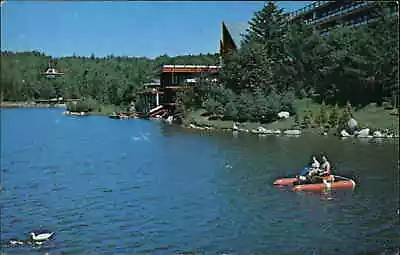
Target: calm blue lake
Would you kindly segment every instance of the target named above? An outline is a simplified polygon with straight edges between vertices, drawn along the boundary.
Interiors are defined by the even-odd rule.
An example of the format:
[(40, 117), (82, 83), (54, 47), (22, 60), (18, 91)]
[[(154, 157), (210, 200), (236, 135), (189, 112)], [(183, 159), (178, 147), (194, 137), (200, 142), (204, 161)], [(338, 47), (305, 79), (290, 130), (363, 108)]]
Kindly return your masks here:
[[(400, 248), (399, 203), (398, 140), (374, 141), (341, 140), (331, 137), (261, 137), (246, 135), (235, 137), (228, 133), (194, 131), (153, 121), (135, 119), (129, 120), (116, 120), (103, 117), (68, 117), (62, 115), (62, 109), (1, 109), (1, 184), (5, 189), (0, 192), (1, 212), (1, 254), (245, 254), (382, 254), (394, 254)], [(311, 153), (327, 153), (337, 174), (354, 175), (358, 185), (354, 191), (319, 193), (294, 192), (271, 185), (276, 178), (295, 174), (308, 163)], [(30, 231), (36, 229), (48, 229), (56, 232), (55, 239), (42, 246), (25, 246), (11, 247), (6, 244), (11, 239), (27, 239)]]

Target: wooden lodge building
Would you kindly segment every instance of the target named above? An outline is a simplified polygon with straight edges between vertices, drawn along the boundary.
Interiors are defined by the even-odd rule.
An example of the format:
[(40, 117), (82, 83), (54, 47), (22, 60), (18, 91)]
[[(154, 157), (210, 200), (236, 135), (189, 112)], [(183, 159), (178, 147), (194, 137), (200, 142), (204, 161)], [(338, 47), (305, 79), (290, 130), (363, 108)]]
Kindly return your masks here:
[(144, 114), (152, 117), (169, 113), (173, 113), (177, 107), (176, 98), (177, 91), (184, 89), (190, 89), (197, 84), (200, 78), (204, 78), (215, 79), (219, 72), (221, 66), (191, 65), (164, 65), (160, 77), (159, 83), (153, 82), (144, 84), (146, 90), (142, 93), (142, 97), (145, 104), (144, 110), (145, 110)]
[[(146, 84), (146, 91), (142, 93), (145, 95), (148, 106), (145, 114), (151, 117), (174, 112), (176, 105), (176, 91), (183, 89), (189, 89), (195, 86), (200, 77), (208, 76), (213, 78), (217, 77), (220, 70), (223, 66), (225, 56), (231, 51), (235, 51), (240, 49), (243, 36), (249, 27), (248, 22), (227, 22), (223, 21), (221, 24), (221, 38), (219, 43), (220, 61), (220, 65), (216, 66), (188, 65), (164, 65), (159, 82)], [(377, 19), (374, 9), (376, 9), (378, 1), (314, 1), (314, 2), (300, 9), (288, 14), (288, 19), (291, 21), (303, 20), (306, 24), (312, 25), (320, 34), (328, 34), (330, 30), (338, 26), (343, 25), (353, 27), (372, 22)], [(389, 10), (392, 14), (397, 14), (398, 8), (395, 3)]]

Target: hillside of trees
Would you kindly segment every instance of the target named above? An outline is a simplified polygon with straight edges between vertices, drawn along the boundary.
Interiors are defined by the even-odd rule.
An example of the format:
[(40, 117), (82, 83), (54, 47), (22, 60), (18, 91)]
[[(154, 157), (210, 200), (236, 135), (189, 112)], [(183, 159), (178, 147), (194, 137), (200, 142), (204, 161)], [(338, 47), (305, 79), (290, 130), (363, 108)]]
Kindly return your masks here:
[(375, 11), (379, 21), (354, 28), (338, 27), (326, 34), (315, 33), (312, 26), (301, 22), (289, 23), (286, 14), (271, 1), (263, 9), (255, 13), (240, 49), (226, 56), (219, 84), (211, 84), (205, 81), (191, 91), (180, 92), (179, 99), (181, 109), (188, 112), (200, 108), (205, 108), (208, 113), (226, 120), (271, 122), (277, 119), (277, 113), (285, 110), (295, 114), (297, 110), (293, 106), (294, 99), (310, 98), (319, 103), (339, 107), (350, 105), (361, 108), (371, 103), (379, 105), (385, 104), (391, 107), (399, 106), (398, 68), (399, 26), (396, 19), (387, 11), (387, 7), (393, 7), (394, 3), (383, 3)]
[[(171, 57), (164, 55), (154, 59), (131, 57), (119, 57), (111, 56), (100, 58), (94, 56), (88, 57), (82, 57), (76, 56), (70, 57), (52, 58), (40, 52), (33, 51), (16, 53), (12, 52), (1, 52), (1, 101), (29, 101), (39, 99), (48, 99), (61, 96), (65, 98), (90, 98), (100, 104), (123, 106), (138, 100), (138, 92), (143, 89), (143, 84), (150, 81), (158, 76), (164, 64), (199, 64), (214, 65), (218, 63), (218, 55), (212, 54)], [(50, 60), (57, 62), (55, 68), (65, 74), (56, 78), (47, 78), (39, 73), (46, 71)]]

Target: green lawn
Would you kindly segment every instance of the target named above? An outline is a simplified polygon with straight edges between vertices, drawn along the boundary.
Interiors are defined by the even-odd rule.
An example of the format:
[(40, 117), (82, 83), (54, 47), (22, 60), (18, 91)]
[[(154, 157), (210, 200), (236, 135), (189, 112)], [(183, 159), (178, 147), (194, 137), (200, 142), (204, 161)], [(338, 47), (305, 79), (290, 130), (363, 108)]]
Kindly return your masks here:
[(354, 117), (358, 122), (360, 127), (364, 127), (372, 129), (372, 130), (377, 129), (385, 129), (385, 128), (393, 130), (397, 133), (399, 132), (399, 116), (391, 115), (390, 110), (386, 110), (382, 107), (378, 107), (371, 104), (359, 110), (354, 112)]
[[(381, 130), (386, 128), (399, 132), (399, 116), (390, 115), (391, 110), (386, 110), (382, 107), (378, 107), (374, 104), (371, 104), (357, 111), (353, 111), (354, 117), (357, 121), (360, 129), (368, 127), (372, 130), (380, 129)], [(191, 123), (200, 126), (206, 126), (221, 129), (228, 129), (233, 127), (233, 121), (212, 120), (208, 120), (208, 117), (203, 117), (202, 114), (207, 112), (203, 109), (199, 109), (190, 113), (189, 113), (186, 119), (187, 124)], [(251, 130), (261, 126), (267, 129), (276, 129), (285, 130), (294, 128), (295, 124), (295, 117), (293, 116), (285, 120), (279, 120), (268, 124), (252, 123), (241, 123), (240, 127), (242, 128)], [(314, 102), (310, 99), (305, 99), (301, 100), (296, 100), (294, 105), (299, 115), (299, 120), (302, 120), (306, 111), (311, 110), (313, 117), (318, 116), (321, 108), (321, 105)], [(333, 106), (326, 106), (328, 113), (332, 110)], [(342, 112), (343, 108), (339, 108), (339, 116)]]

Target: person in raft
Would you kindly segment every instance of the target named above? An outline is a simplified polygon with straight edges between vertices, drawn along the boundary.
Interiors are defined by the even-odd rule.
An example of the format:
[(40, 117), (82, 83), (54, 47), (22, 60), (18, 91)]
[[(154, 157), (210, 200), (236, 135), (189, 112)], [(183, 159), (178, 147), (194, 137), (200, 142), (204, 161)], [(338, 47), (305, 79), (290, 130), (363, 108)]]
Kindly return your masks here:
[(331, 174), (331, 168), (330, 164), (325, 155), (323, 155), (321, 159), (322, 159), (322, 164), (319, 169), (318, 169), (314, 171), (309, 171), (312, 172), (310, 176), (309, 177), (311, 183), (321, 183), (325, 181), (323, 180), (327, 180), (327, 176), (328, 178)]
[(315, 156), (312, 157), (312, 162), (310, 170), (306, 176), (299, 176), (297, 181), (296, 184), (303, 184), (312, 183), (310, 184), (317, 183), (321, 183), (325, 179), (324, 177), (330, 176), (331, 172), (331, 169), (330, 164), (325, 155), (323, 155), (322, 158), (322, 165), (319, 163)]
[(322, 161), (323, 163), (321, 167), (322, 172), (321, 170), (320, 176), (324, 177), (325, 176), (330, 176), (331, 174), (331, 166), (325, 155), (322, 156)]
[(303, 184), (307, 183), (311, 183), (311, 178), (315, 175), (320, 171), (320, 164), (316, 157), (317, 156), (312, 156), (311, 161), (311, 166), (309, 169), (308, 173), (305, 174), (305, 176), (301, 175), (300, 176), (296, 176), (298, 180), (297, 184), (298, 183), (299, 184), (303, 183)]

